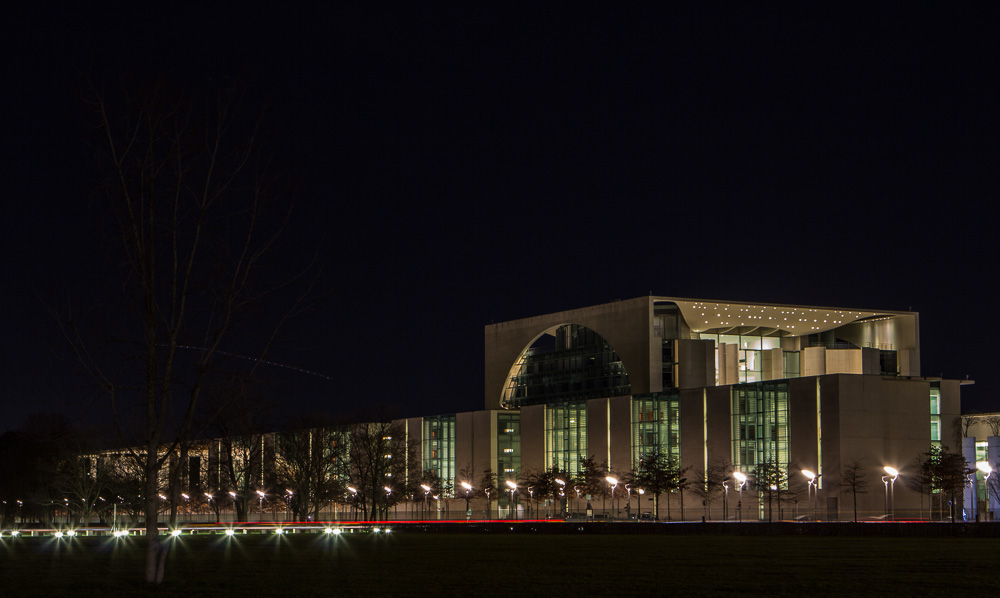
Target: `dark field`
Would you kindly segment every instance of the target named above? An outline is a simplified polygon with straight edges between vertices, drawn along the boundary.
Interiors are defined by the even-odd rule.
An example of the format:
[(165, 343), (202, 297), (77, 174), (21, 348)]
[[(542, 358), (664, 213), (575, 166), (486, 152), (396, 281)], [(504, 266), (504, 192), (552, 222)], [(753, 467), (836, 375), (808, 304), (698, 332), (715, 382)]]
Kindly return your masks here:
[(143, 539), (116, 540), (104, 537), (1, 539), (0, 544), (0, 596), (283, 596), (346, 595), (436, 596), (609, 596), (663, 595), (688, 596), (741, 595), (791, 596), (878, 595), (887, 597), (923, 595), (997, 596), (1000, 591), (1000, 538), (720, 537), (716, 536), (484, 534), (446, 534), (397, 531), (391, 534), (354, 533), (335, 537), (321, 534), (220, 536), (185, 536), (174, 541), (164, 585), (152, 591), (142, 583)]

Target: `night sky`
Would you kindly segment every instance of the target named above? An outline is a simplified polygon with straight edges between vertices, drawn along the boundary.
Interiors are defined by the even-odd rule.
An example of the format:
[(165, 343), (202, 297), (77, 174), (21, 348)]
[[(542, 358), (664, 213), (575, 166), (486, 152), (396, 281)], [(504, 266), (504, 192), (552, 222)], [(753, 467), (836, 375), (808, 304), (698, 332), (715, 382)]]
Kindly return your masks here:
[(922, 373), (977, 381), (963, 391), (965, 410), (1000, 410), (995, 363), (998, 166), (1000, 63), (995, 14), (919, 12), (724, 12), (541, 12), (498, 4), (480, 13), (302, 12), (272, 4), (268, 11), (217, 14), (158, 12), (12, 14), (3, 27), (4, 71), (3, 351), (0, 431), (18, 427), (30, 412), (60, 411), (86, 420), (104, 407), (67, 352), (50, 310), (92, 300), (107, 268), (95, 199), (96, 171), (85, 138), (79, 95), (84, 77), (112, 81), (129, 73), (166, 73), (179, 82), (245, 80), (253, 100), (267, 106), (268, 148), (297, 180), (289, 267), (319, 252), (322, 272), (311, 309), (288, 326), (268, 359), (323, 376), (271, 365), (271, 391), (288, 414), (341, 413), (363, 405), (396, 405), (399, 416), (444, 413), (483, 408), (483, 328), (486, 324), (647, 294), (921, 312)]

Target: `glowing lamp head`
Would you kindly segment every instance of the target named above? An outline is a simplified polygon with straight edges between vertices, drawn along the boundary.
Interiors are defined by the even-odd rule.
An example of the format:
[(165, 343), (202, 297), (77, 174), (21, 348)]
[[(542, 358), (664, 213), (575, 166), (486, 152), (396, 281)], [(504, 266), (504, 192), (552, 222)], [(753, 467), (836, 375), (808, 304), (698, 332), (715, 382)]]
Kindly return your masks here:
[(232, 529), (226, 529), (225, 531), (225, 535), (228, 536), (233, 536), (235, 533), (236, 532)]
[(988, 476), (992, 473), (993, 469), (989, 463), (985, 461), (981, 461), (976, 464), (978, 470)]
[(614, 486), (618, 484), (618, 480), (615, 478), (611, 476), (606, 476), (606, 481), (610, 484)]
[(463, 482), (465, 481), (461, 482), (461, 486), (466, 490), (468, 491), (472, 490), (472, 485), (467, 482)]
[(898, 470), (890, 466), (884, 466), (884, 471), (893, 478), (897, 477), (899, 473)]
[(744, 473), (740, 472), (737, 471), (732, 474), (735, 479), (742, 484), (746, 482), (747, 478), (747, 477)]
[(515, 482), (511, 480), (506, 480), (505, 484), (509, 487), (508, 488), (512, 490), (516, 490), (518, 486), (517, 486), (516, 482)]
[(816, 476), (812, 471), (803, 469), (801, 472), (810, 482), (814, 480), (815, 480)]
[(181, 535), (182, 535), (182, 531), (179, 529), (175, 529), (171, 531), (171, 536), (173, 537), (177, 537)]

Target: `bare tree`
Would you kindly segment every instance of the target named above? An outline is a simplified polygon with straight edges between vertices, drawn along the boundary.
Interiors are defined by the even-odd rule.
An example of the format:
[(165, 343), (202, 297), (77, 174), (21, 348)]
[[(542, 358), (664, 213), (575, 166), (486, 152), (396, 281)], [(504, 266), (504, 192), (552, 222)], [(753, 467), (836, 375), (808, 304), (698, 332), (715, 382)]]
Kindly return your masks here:
[(368, 520), (378, 520), (380, 515), (387, 518), (389, 506), (401, 498), (406, 489), (407, 460), (408, 452), (403, 426), (397, 422), (383, 421), (376, 422), (352, 424), (349, 429), (349, 451), (350, 477), (357, 492), (357, 499), (361, 505), (364, 517)]
[(499, 485), (498, 476), (490, 467), (483, 471), (478, 483), (474, 489), (478, 496), (485, 497), (487, 504), (487, 518), (491, 518), (491, 508), (492, 500), (499, 496)]
[(776, 501), (780, 511), (783, 491), (787, 493), (787, 469), (775, 461), (769, 460), (757, 465), (753, 475), (758, 492), (766, 494), (768, 505), (768, 522), (773, 521), (773, 501)]
[(862, 460), (858, 459), (853, 459), (844, 464), (841, 471), (841, 484), (843, 488), (851, 493), (853, 505), (854, 521), (858, 522), (857, 509), (857, 494), (866, 494), (868, 490), (867, 470)]
[(633, 476), (636, 483), (639, 487), (643, 488), (645, 492), (653, 494), (654, 502), (654, 518), (659, 521), (659, 507), (660, 495), (664, 493), (668, 494), (667, 509), (667, 517), (670, 518), (669, 494), (680, 487), (681, 480), (687, 469), (681, 469), (675, 460), (667, 453), (656, 451), (641, 458), (636, 471)]
[(694, 473), (694, 479), (692, 483), (692, 492), (702, 500), (706, 518), (710, 518), (711, 504), (715, 497), (721, 495), (724, 490), (723, 483), (731, 477), (732, 466), (728, 459), (718, 458), (709, 464), (708, 470), (696, 469)]
[(987, 417), (983, 418), (985, 423), (989, 427), (992, 436), (1000, 436), (1000, 415), (994, 415)]
[[(107, 395), (116, 427), (142, 468), (146, 543), (145, 581), (162, 583), (169, 544), (161, 541), (159, 526), (160, 503), (158, 488), (162, 470), (182, 461), (174, 452), (196, 436), (204, 388), (220, 367), (223, 343), (242, 336), (242, 353), (251, 353), (251, 364), (259, 363), (284, 317), (265, 327), (260, 312), (252, 319), (240, 320), (279, 285), (262, 284), (259, 275), (287, 220), (287, 207), (276, 200), (278, 187), (258, 149), (259, 119), (242, 120), (239, 95), (231, 90), (181, 91), (160, 80), (150, 84), (124, 84), (114, 93), (93, 85), (88, 96), (104, 173), (103, 204), (114, 219), (112, 262), (124, 268), (117, 294), (126, 304), (114, 313), (113, 330), (120, 341), (105, 362), (91, 343), (86, 343), (77, 326), (68, 327), (82, 361)], [(167, 478), (177, 480), (177, 473), (169, 470)]]
[(341, 497), (346, 489), (347, 469), (347, 429), (330, 426), (319, 426), (313, 428), (290, 430), (279, 433), (275, 436), (276, 452), (276, 480), (289, 496), (294, 519), (303, 520), (310, 517), (318, 521), (320, 509)]

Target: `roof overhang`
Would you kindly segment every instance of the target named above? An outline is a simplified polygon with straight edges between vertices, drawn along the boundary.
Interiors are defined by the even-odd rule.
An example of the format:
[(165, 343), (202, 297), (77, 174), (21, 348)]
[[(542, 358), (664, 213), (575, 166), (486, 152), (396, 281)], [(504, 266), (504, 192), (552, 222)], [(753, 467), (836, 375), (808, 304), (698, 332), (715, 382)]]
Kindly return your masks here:
[(684, 299), (656, 296), (653, 302), (670, 302), (676, 304), (691, 330), (700, 333), (755, 335), (766, 336), (798, 336), (818, 333), (838, 328), (856, 322), (866, 322), (906, 315), (916, 316), (916, 312), (787, 305), (743, 302)]

